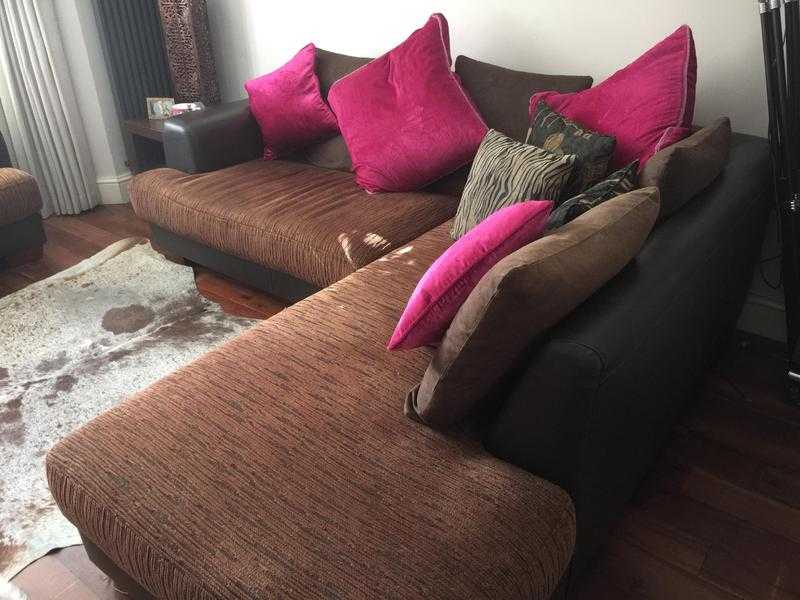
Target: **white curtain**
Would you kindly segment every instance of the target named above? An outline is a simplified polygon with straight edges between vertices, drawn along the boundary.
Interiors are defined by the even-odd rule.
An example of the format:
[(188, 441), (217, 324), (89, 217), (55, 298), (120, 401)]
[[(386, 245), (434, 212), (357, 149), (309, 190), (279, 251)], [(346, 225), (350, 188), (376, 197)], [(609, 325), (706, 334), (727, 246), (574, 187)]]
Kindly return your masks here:
[(93, 164), (53, 8), (52, 0), (0, 0), (0, 103), (5, 118), (4, 131), (17, 167), (32, 174), (39, 183), (44, 203), (43, 216), (54, 214), (76, 214), (98, 205), (99, 196)]

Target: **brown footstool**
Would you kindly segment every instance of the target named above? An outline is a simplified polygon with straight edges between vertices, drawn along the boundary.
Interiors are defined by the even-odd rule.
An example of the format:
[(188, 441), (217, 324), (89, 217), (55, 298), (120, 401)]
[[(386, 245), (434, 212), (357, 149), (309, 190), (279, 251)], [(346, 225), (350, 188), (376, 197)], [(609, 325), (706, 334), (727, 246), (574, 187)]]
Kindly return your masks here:
[(31, 175), (14, 168), (0, 168), (0, 263), (4, 266), (13, 266), (41, 258), (43, 246), (46, 240), (40, 213), (42, 202), (38, 186), (35, 180)]

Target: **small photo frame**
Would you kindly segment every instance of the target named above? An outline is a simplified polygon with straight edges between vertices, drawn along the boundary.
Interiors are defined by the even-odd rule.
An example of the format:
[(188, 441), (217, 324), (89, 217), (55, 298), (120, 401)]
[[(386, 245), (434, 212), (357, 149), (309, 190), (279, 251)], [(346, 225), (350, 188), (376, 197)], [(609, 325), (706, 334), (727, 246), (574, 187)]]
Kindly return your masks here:
[(147, 111), (148, 119), (165, 119), (171, 116), (172, 107), (175, 103), (173, 98), (146, 97)]

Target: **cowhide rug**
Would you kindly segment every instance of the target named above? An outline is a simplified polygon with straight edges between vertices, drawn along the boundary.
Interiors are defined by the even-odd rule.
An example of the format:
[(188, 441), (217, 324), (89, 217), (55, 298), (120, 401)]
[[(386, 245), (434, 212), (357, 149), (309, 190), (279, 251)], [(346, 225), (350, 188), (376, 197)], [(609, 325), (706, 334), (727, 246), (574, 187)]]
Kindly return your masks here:
[(60, 439), (105, 410), (251, 326), (255, 321), (226, 315), (219, 306), (203, 298), (196, 290), (192, 269), (169, 262), (151, 248), (147, 240), (134, 238), (119, 242), (70, 269), (0, 300), (0, 510), (0, 582), (7, 580), (32, 561), (53, 549), (81, 543), (76, 530), (60, 513), (48, 490), (44, 470), (44, 454)]

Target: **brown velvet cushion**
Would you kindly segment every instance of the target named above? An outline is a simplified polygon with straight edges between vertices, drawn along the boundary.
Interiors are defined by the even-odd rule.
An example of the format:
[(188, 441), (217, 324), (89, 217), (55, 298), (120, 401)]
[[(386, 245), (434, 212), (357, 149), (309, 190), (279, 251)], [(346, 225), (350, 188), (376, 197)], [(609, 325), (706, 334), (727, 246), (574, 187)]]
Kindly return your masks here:
[(673, 214), (716, 179), (724, 167), (728, 159), (731, 141), (731, 124), (728, 117), (718, 119), (709, 126), (701, 129), (689, 137), (656, 153), (647, 163), (640, 174), (640, 185), (658, 187), (661, 192), (661, 211), (660, 218), (665, 218)]
[[(317, 48), (315, 69), (320, 82), (320, 87), (323, 98), (327, 99), (328, 92), (333, 83), (342, 77), (373, 60), (369, 58), (354, 57), (324, 50)], [(314, 166), (348, 172), (353, 169), (349, 152), (342, 136), (338, 135), (335, 137), (312, 145), (302, 151), (300, 159)]]
[(62, 512), (107, 556), (156, 597), (166, 599), (401, 600), (543, 600), (550, 597), (568, 565), (574, 541), (574, 512), (568, 495), (555, 485), (494, 457), (472, 439), (444, 435), (403, 417), (399, 398), (424, 373), (430, 351), (388, 352), (384, 348), (407, 298), (423, 273), (451, 242), (445, 224), (346, 279), (289, 308), (140, 393), (70, 435), (47, 454), (47, 477)]
[(561, 320), (627, 265), (639, 251), (657, 218), (659, 207), (659, 191), (652, 187), (631, 192), (604, 203), (547, 236), (525, 247), (501, 261), (481, 280), (457, 314), (418, 386), (408, 394), (406, 412), (417, 414), (426, 423), (436, 426), (454, 426), (469, 417), (494, 384), (511, 368), (518, 355), (541, 334)]
[(452, 197), (423, 192), (369, 195), (356, 184), (353, 175), (289, 161), (265, 161), (259, 159), (209, 173), (190, 175), (171, 169), (156, 169), (136, 176), (130, 186), (131, 201), (140, 217), (165, 229), (231, 255), (281, 271), (321, 287), (329, 285), (452, 217), (459, 201)]
[(518, 71), (478, 61), (462, 55), (456, 58), (455, 70), (488, 126), (501, 132), (518, 141), (524, 141), (529, 124), (528, 108), (531, 96), (535, 93), (546, 91), (558, 91), (562, 93), (576, 92), (590, 88), (593, 81), (590, 76), (575, 76), (547, 75)]
[(39, 212), (42, 208), (42, 201), (37, 183), (33, 177), (29, 174), (14, 168), (0, 168), (0, 226), (11, 224), (31, 216)]

